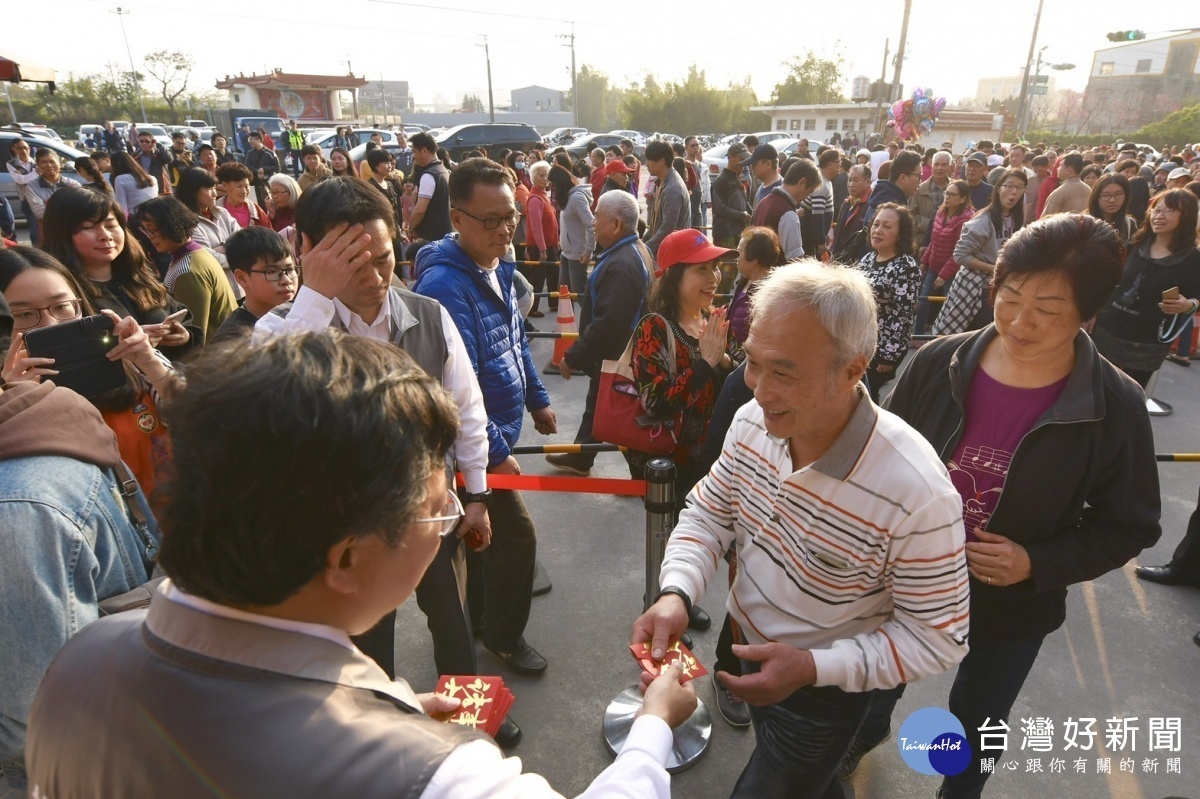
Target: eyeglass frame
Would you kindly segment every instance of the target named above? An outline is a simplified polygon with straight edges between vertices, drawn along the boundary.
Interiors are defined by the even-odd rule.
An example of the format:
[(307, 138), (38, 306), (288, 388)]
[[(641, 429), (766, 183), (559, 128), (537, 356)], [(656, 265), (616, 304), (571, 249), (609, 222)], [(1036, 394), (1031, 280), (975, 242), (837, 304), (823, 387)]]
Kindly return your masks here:
[(453, 504), (457, 511), (454, 515), (445, 515), (416, 519), (412, 523), (431, 523), (440, 522), (446, 527), (438, 533), (439, 538), (444, 538), (453, 533), (458, 527), (465, 514), (465, 509), (455, 489), (449, 488), (446, 492), (448, 501), (446, 505)]
[[(82, 299), (75, 298), (66, 300), (60, 300), (47, 307), (22, 309), (11, 312), (13, 319), (13, 332), (35, 329), (41, 321), (43, 313), (49, 313), (50, 309), (59, 305), (72, 304), (74, 308), (74, 315), (65, 319), (50, 314), (51, 318), (61, 322), (74, 320), (82, 315)], [(37, 312), (37, 318), (32, 325), (21, 327), (17, 325), (18, 315), (25, 313), (33, 313)]]
[[(285, 273), (291, 272), (290, 280), (300, 280), (302, 266), (294, 265), (288, 269), (276, 268), (270, 268), (261, 270), (253, 269), (247, 270), (251, 273), (256, 274), (262, 274), (264, 278), (267, 282), (276, 283), (280, 282)], [(280, 273), (273, 281), (267, 274), (271, 272), (276, 272)]]
[(483, 225), (485, 230), (497, 230), (502, 223), (508, 228), (515, 230), (520, 224), (521, 219), (523, 215), (518, 211), (514, 211), (512, 216), (502, 218), (498, 217), (494, 217), (485, 219), (475, 215), (461, 208), (454, 208), (459, 212), (479, 222)]

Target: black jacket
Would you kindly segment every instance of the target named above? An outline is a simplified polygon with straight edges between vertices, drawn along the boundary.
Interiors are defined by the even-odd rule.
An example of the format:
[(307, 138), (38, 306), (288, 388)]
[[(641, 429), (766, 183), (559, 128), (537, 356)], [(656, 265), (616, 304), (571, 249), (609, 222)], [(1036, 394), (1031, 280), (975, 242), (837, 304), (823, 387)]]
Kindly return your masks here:
[(742, 186), (738, 175), (725, 168), (711, 186), (711, 195), (713, 215), (712, 233), (714, 241), (739, 237), (749, 222), (750, 206), (749, 198)]
[[(1043, 637), (1064, 623), (1067, 585), (1091, 580), (1120, 567), (1159, 539), (1160, 496), (1152, 432), (1141, 388), (1099, 355), (1087, 334), (1081, 331), (1075, 339), (1076, 364), (1059, 399), (1017, 446), (998, 505), (987, 524), (988, 530), (1007, 536), (1027, 549), (1033, 571), (1030, 579), (1008, 587), (990, 586), (971, 577), (971, 637), (978, 642)], [(883, 406), (917, 429), (947, 462), (960, 441), (966, 392), (987, 346), (997, 335), (993, 325), (982, 330), (940, 338), (918, 350)]]
[(653, 260), (643, 244), (632, 234), (600, 254), (580, 299), (580, 335), (563, 356), (571, 368), (584, 371), (593, 376), (598, 375), (602, 359), (612, 360), (620, 357), (645, 309), (644, 304), (650, 284), (648, 266)]
[(879, 206), (886, 203), (891, 202), (907, 207), (910, 203), (909, 199), (892, 181), (880, 179), (876, 183), (867, 201), (868, 205), (864, 225), (868, 230)]
[[(251, 147), (244, 157), (244, 163), (250, 170), (254, 177), (251, 183), (256, 186), (265, 186), (269, 178), (279, 170), (279, 160), (274, 152), (264, 147), (257, 149)], [(265, 178), (259, 178), (258, 173), (259, 168), (263, 170)]]

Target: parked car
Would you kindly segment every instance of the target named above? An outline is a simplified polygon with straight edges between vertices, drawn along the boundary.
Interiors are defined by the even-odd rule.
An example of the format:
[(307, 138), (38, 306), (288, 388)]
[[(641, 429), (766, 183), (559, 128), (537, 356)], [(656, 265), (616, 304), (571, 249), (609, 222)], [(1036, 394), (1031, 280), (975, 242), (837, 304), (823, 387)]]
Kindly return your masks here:
[(646, 138), (641, 132), (634, 130), (614, 130), (609, 132), (612, 135), (618, 136), (620, 138), (628, 138), (634, 143), (635, 147), (640, 146), (644, 148), (647, 142)]
[(445, 148), (453, 161), (461, 161), (467, 152), (480, 147), (486, 147), (491, 155), (504, 148), (527, 150), (535, 144), (542, 142), (542, 137), (531, 125), (520, 123), (476, 123), (456, 126), (434, 137), (439, 146)]
[[(622, 140), (629, 137), (616, 133), (594, 133), (579, 138), (573, 143), (565, 148), (569, 155), (574, 159), (584, 158), (594, 148), (606, 149), (611, 146), (616, 145)], [(645, 159), (645, 146), (634, 141), (633, 154), (644, 163)]]
[[(722, 145), (703, 151), (702, 162), (706, 164), (709, 171), (710, 179), (716, 179), (720, 173), (727, 165), (727, 153), (732, 143)], [(769, 143), (778, 151), (780, 167), (787, 157), (795, 152), (799, 143), (799, 139), (783, 137), (773, 137), (771, 141), (761, 143)]]
[(547, 144), (572, 144), (577, 139), (588, 134), (587, 128), (571, 127), (561, 127), (555, 129), (543, 137), (543, 141)]
[[(137, 126), (138, 134), (148, 133), (152, 135), (158, 143), (167, 148), (172, 147), (172, 140), (171, 135), (165, 127), (153, 123), (149, 124), (141, 124)], [(184, 131), (188, 128), (182, 128)]]
[[(359, 137), (360, 144), (364, 144), (369, 141), (372, 134), (376, 133), (380, 134), (385, 145), (399, 143), (395, 132), (373, 128), (355, 128), (351, 131)], [(334, 145), (333, 140), (337, 130), (332, 130), (318, 140), (309, 139), (309, 143), (316, 143), (320, 145), (326, 159), (330, 157)]]
[[(0, 131), (0, 163), (5, 163), (12, 158), (10, 151), (11, 143), (21, 137), (29, 144), (33, 158), (38, 148), (47, 148), (56, 151), (62, 160), (62, 173), (68, 177), (78, 179), (74, 166), (74, 159), (88, 154), (51, 138), (35, 135), (25, 130), (19, 131), (10, 128)], [(16, 215), (20, 216), (20, 204), (16, 185), (6, 168), (0, 171), (0, 192), (12, 206)]]

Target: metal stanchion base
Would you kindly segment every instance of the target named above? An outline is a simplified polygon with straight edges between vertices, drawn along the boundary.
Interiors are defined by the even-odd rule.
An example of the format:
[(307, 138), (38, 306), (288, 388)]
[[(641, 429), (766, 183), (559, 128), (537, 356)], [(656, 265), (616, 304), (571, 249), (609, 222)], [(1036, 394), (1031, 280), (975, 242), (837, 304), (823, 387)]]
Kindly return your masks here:
[(1146, 399), (1146, 406), (1148, 414), (1152, 416), (1167, 416), (1173, 414), (1173, 407), (1168, 403), (1148, 396)]
[[(692, 766), (705, 753), (711, 737), (712, 727), (711, 716), (703, 702), (698, 700), (696, 709), (687, 721), (673, 731), (673, 745), (666, 764), (667, 771), (673, 774), (681, 772)], [(624, 744), (636, 717), (642, 706), (643, 698), (636, 686), (624, 691), (612, 701), (606, 710), (603, 723), (603, 732), (608, 749), (615, 756)]]

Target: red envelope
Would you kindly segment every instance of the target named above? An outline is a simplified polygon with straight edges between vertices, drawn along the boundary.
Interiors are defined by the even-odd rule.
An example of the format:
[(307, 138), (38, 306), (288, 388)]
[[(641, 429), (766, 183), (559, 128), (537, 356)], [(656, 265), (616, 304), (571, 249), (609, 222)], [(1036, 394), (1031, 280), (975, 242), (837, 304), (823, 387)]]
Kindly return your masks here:
[(494, 736), (503, 722), (514, 700), (512, 693), (503, 684), (502, 678), (495, 676), (444, 675), (440, 678), (435, 692), (461, 700), (461, 706), (448, 717), (447, 721), (480, 730)]
[(661, 663), (654, 661), (650, 651), (650, 642), (630, 645), (631, 652), (641, 665), (644, 670), (656, 678), (663, 667), (677, 661), (682, 664), (681, 684), (699, 677), (705, 676), (708, 672), (690, 650), (677, 640), (669, 645)]

